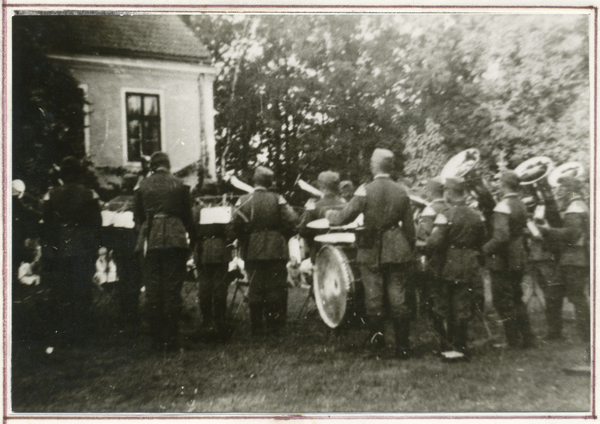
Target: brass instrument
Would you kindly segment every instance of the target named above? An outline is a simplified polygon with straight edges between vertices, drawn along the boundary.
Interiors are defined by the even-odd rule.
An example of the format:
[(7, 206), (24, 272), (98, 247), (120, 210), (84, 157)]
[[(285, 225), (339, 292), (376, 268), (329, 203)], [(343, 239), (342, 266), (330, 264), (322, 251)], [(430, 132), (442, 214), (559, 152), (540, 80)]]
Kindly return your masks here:
[(584, 167), (578, 162), (569, 162), (556, 167), (548, 176), (548, 182), (551, 187), (558, 187), (558, 180), (562, 177), (567, 176), (571, 176), (575, 178), (579, 179), (583, 176), (584, 172)]
[(550, 158), (542, 156), (538, 156), (529, 159), (521, 163), (514, 171), (519, 177), (521, 181), (521, 185), (525, 193), (531, 197), (523, 199), (526, 204), (530, 204), (535, 207), (533, 218), (537, 221), (542, 221), (546, 220), (551, 226), (558, 227), (562, 225), (562, 221), (559, 212), (557, 203), (552, 191), (548, 178), (554, 166), (553, 162)]
[(452, 157), (446, 164), (442, 170), (440, 176), (445, 184), (447, 178), (462, 178), (465, 182), (466, 187), (477, 200), (478, 206), (487, 222), (491, 224), (491, 219), (496, 202), (492, 194), (484, 180), (477, 172), (477, 166), (480, 161), (480, 154), (479, 149), (471, 148), (463, 151)]

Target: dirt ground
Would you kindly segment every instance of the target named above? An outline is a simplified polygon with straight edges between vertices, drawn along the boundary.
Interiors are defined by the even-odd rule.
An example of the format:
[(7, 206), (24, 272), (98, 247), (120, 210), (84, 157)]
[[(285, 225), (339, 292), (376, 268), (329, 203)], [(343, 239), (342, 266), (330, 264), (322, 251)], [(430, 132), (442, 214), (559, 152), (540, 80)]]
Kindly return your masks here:
[(186, 283), (183, 290), (186, 308), (182, 329), (182, 350), (172, 353), (151, 352), (148, 327), (133, 333), (122, 333), (114, 320), (111, 298), (105, 295), (95, 308), (101, 330), (87, 347), (49, 349), (52, 340), (36, 338), (15, 340), (12, 345), (11, 403), (14, 413), (96, 412), (101, 413), (226, 413), (393, 412), (397, 413), (514, 412), (589, 413), (591, 406), (591, 376), (568, 374), (564, 368), (584, 362), (585, 346), (576, 338), (572, 313), (567, 304), (564, 341), (544, 343), (545, 327), (541, 298), (534, 293), (529, 302), (530, 314), (537, 337), (536, 349), (515, 350), (505, 347), (500, 323), (488, 305), (484, 321), (480, 318), (473, 321), (470, 331), (471, 346), (474, 353), (471, 363), (445, 364), (432, 354), (436, 341), (427, 319), (421, 315), (413, 324), (411, 339), (417, 355), (408, 361), (366, 359), (362, 349), (365, 333), (360, 323), (341, 331), (330, 330), (321, 322), (313, 300), (302, 310), (308, 291), (300, 288), (290, 288), (288, 323), (283, 337), (256, 340), (250, 337), (247, 305), (237, 296), (233, 311), (236, 327), (228, 343), (199, 343), (186, 338), (200, 323), (195, 283)]

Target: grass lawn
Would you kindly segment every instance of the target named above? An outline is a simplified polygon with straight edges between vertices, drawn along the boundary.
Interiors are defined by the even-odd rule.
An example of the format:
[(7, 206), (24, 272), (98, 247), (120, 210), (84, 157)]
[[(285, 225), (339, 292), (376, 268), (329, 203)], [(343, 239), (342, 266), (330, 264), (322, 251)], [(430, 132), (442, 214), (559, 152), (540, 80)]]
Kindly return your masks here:
[[(445, 364), (429, 352), (435, 347), (435, 339), (426, 319), (421, 318), (414, 323), (411, 338), (420, 355), (408, 361), (365, 359), (360, 347), (365, 335), (360, 326), (341, 331), (331, 331), (321, 322), (313, 301), (300, 319), (298, 314), (307, 294), (306, 290), (294, 288), (289, 291), (289, 313), (286, 334), (279, 339), (254, 340), (250, 337), (247, 306), (242, 303), (237, 311), (237, 327), (231, 340), (225, 344), (194, 343), (184, 338), (182, 350), (173, 354), (151, 352), (148, 330), (132, 335), (119, 334), (107, 320), (111, 313), (110, 304), (101, 304), (97, 310), (104, 327), (88, 347), (56, 349), (47, 355), (48, 340), (14, 341), (12, 356), (12, 409), (16, 412), (134, 412), (221, 413), (378, 412), (444, 413), (457, 412), (583, 412), (591, 410), (590, 377), (566, 374), (562, 368), (583, 362), (585, 349), (575, 336), (574, 320), (567, 314), (565, 325), (566, 340), (544, 344), (541, 338), (545, 333), (543, 313), (534, 300), (530, 304), (531, 317), (538, 340), (536, 348), (522, 351), (504, 347), (501, 326), (491, 313), (486, 320), (492, 339), (480, 320), (473, 323), (470, 333), (475, 354), (471, 363)], [(182, 334), (192, 331), (200, 321), (193, 283), (186, 283), (183, 290), (188, 320), (182, 324)]]

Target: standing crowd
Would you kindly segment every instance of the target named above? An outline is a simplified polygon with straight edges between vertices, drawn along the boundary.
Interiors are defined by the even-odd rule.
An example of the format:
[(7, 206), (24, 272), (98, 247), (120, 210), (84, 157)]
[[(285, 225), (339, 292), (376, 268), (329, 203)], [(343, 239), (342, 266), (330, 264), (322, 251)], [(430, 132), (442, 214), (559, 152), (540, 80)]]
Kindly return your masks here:
[[(150, 334), (154, 349), (171, 351), (179, 348), (179, 324), (183, 306), (181, 292), (192, 251), (199, 281), (199, 300), (202, 322), (198, 336), (225, 342), (231, 332), (227, 318), (228, 267), (234, 240), (244, 262), (249, 284), (248, 296), (252, 336), (282, 335), (287, 319), (288, 284), (287, 279), (288, 241), (296, 232), (306, 239), (313, 265), (320, 248), (308, 223), (325, 218), (331, 226), (347, 225), (363, 215), (363, 223), (356, 232), (356, 261), (364, 294), (364, 317), (368, 330), (366, 346), (368, 356), (406, 359), (411, 357), (410, 331), (419, 292), (439, 341), (439, 356), (446, 361), (468, 361), (472, 354), (468, 348), (468, 327), (473, 317), (484, 309), (482, 267), (489, 269), (494, 306), (503, 324), (508, 346), (523, 349), (536, 346), (521, 288), (525, 267), (530, 266), (546, 300), (547, 340), (561, 339), (563, 298), (574, 304), (577, 328), (584, 343), (590, 344), (589, 270), (589, 209), (582, 196), (582, 183), (569, 175), (558, 180), (556, 221), (549, 220), (532, 225), (532, 213), (522, 199), (520, 177), (513, 171), (503, 171), (498, 179), (501, 198), (498, 203), (483, 196), (479, 198), (480, 209), (472, 207), (468, 198), (479, 190), (467, 178), (433, 178), (426, 186), (428, 206), (415, 216), (407, 188), (392, 178), (395, 168), (394, 154), (388, 150), (376, 148), (371, 159), (372, 180), (355, 190), (350, 181), (340, 182), (339, 174), (329, 171), (320, 174), (317, 183), (324, 196), (308, 203), (302, 216), (298, 216), (283, 196), (271, 190), (275, 174), (261, 165), (255, 169), (253, 191), (239, 198), (228, 223), (201, 224), (202, 210), (211, 206), (202, 200), (221, 195), (215, 182), (199, 180), (199, 200), (194, 203), (188, 187), (170, 172), (169, 156), (161, 152), (153, 153), (147, 178), (124, 182), (129, 194), (107, 203), (114, 210), (132, 210), (136, 231), (103, 230), (100, 201), (94, 191), (83, 185), (81, 164), (72, 157), (64, 159), (60, 168), (64, 184), (49, 191), (43, 203), (43, 265), (53, 297), (56, 314), (55, 330), (69, 343), (82, 344), (94, 333), (94, 321), (91, 315), (94, 265), (100, 245), (112, 249), (119, 274), (118, 308), (124, 326), (139, 327), (138, 300), (140, 287), (145, 286)], [(387, 348), (386, 320), (391, 322), (395, 344), (392, 353)]]

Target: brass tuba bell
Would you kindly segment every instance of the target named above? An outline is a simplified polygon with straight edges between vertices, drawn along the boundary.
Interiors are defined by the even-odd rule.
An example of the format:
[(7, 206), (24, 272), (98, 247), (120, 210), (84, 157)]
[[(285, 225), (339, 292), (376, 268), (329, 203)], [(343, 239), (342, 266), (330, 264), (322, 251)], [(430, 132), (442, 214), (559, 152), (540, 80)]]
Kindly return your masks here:
[(548, 181), (549, 176), (552, 171), (554, 166), (553, 162), (549, 157), (539, 156), (528, 159), (515, 168), (514, 172), (517, 174), (521, 181), (521, 185), (525, 194), (523, 200), (526, 205), (534, 208), (533, 218), (540, 221), (547, 220), (552, 227), (557, 227), (562, 225), (562, 221), (558, 210), (558, 206)]
[(480, 151), (475, 148), (470, 148), (460, 152), (451, 158), (446, 164), (442, 170), (440, 176), (445, 184), (447, 178), (461, 178), (465, 181), (465, 185), (477, 200), (478, 206), (487, 222), (490, 223), (496, 203), (491, 192), (481, 176), (477, 173), (477, 166), (480, 161)]
[(584, 173), (583, 165), (578, 162), (569, 162), (556, 167), (548, 176), (548, 182), (551, 187), (555, 187), (559, 186), (558, 181), (562, 176), (571, 176), (575, 178), (580, 179)]

